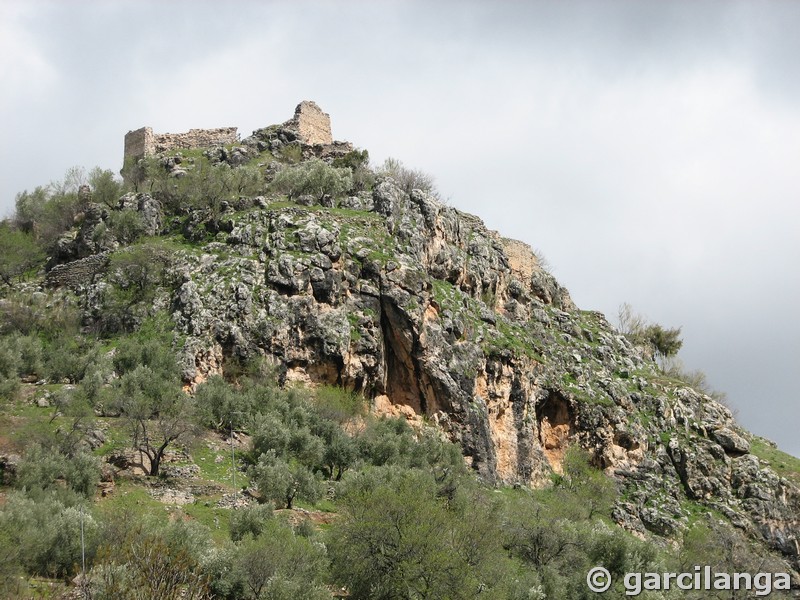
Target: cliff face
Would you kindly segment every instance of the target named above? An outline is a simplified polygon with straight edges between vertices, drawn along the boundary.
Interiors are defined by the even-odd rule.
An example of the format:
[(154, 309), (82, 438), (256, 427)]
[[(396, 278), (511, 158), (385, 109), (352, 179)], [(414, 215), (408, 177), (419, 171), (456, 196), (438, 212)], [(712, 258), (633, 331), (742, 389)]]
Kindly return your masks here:
[[(378, 178), (370, 191), (343, 198), (300, 196), (295, 203), (261, 196), (220, 203), (212, 227), (204, 210), (182, 206), (170, 216), (162, 211), (158, 195), (128, 193), (120, 199), (120, 210), (138, 211), (145, 236), (184, 232), (170, 248), (170, 283), (151, 304), (153, 309), (169, 310), (180, 334), (183, 375), (188, 389), (227, 368), (230, 360), (263, 356), (275, 365), (282, 382), (338, 385), (364, 393), (377, 411), (434, 423), (463, 449), (465, 458), (485, 481), (543, 487), (561, 470), (566, 448), (575, 443), (588, 450), (596, 464), (619, 481), (621, 494), (612, 516), (628, 530), (678, 538), (694, 513), (712, 509), (780, 553), (796, 571), (800, 569), (800, 490), (753, 451), (766, 445), (738, 427), (727, 408), (683, 382), (665, 377), (645, 350), (635, 347), (598, 313), (580, 310), (527, 246), (489, 231), (477, 217), (459, 212), (416, 188), (409, 193), (391, 178)], [(328, 117), (315, 105), (302, 103), (292, 121), (258, 131), (230, 151), (219, 147), (205, 153), (212, 163), (225, 160), (232, 169), (246, 164), (267, 179), (282, 168), (268, 160), (289, 148), (299, 151), (293, 160), (346, 158), (353, 145), (331, 141)], [(108, 210), (90, 204), (79, 229), (58, 243), (57, 266), (47, 275), (50, 286), (81, 288), (86, 324), (102, 318), (104, 292), (118, 284), (113, 259), (121, 244), (104, 242)], [(186, 172), (175, 157), (167, 157), (168, 191)], [(321, 137), (310, 141), (300, 125), (312, 112)]]
[(278, 204), (222, 215), (217, 240), (181, 257), (181, 284), (173, 299), (173, 317), (186, 338), (182, 351), (185, 380), (196, 383), (224, 369), (228, 358), (264, 355), (276, 364), (283, 380), (335, 384), (363, 392), (379, 410), (430, 420), (461, 445), (466, 459), (485, 480), (538, 486), (547, 483), (550, 473), (560, 471), (566, 446), (576, 443), (591, 451), (597, 464), (619, 479), (623, 492), (613, 517), (630, 530), (669, 536), (679, 533), (697, 504), (715, 509), (784, 555), (797, 570), (800, 526), (800, 491), (750, 452), (750, 435), (739, 429), (727, 408), (681, 382), (664, 377), (649, 358), (609, 325), (602, 314), (577, 310), (568, 294), (542, 266), (528, 247), (487, 230), (479, 219), (444, 205), (418, 189), (406, 195), (392, 179), (384, 179), (369, 193), (344, 199), (337, 208)]

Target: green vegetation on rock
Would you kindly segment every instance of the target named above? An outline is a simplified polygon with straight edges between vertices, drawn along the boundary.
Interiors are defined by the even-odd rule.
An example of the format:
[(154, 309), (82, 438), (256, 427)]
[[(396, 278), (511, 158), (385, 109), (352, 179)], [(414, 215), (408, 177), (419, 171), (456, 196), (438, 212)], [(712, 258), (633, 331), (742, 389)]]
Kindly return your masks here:
[[(580, 311), (530, 248), (489, 231), (478, 219), (440, 203), (431, 177), (391, 159), (373, 170), (366, 151), (344, 144), (304, 145), (295, 130), (275, 125), (231, 145), (166, 152), (124, 164), (124, 182), (108, 171), (71, 169), (62, 181), (18, 195), (15, 215), (0, 226), (0, 596), (26, 598), (43, 579), (59, 593), (81, 571), (80, 525), (92, 598), (331, 598), (335, 592), (356, 599), (585, 598), (587, 569), (602, 564), (616, 577), (608, 598), (624, 598), (623, 573), (677, 571), (705, 561), (719, 569), (795, 570), (800, 462), (741, 429), (700, 373), (686, 373), (675, 360), (681, 333), (623, 313), (619, 332), (598, 312)], [(691, 597), (673, 591), (648, 598)]]

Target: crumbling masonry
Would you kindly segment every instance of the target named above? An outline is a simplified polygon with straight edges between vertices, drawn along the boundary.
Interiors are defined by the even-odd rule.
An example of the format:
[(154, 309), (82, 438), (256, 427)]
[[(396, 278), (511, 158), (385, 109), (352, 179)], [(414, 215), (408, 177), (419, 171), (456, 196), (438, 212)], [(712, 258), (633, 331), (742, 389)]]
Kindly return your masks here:
[(191, 129), (187, 132), (175, 134), (154, 134), (151, 127), (143, 127), (125, 134), (125, 144), (124, 155), (126, 159), (130, 157), (136, 159), (153, 155), (175, 149), (181, 149), (210, 147), (234, 143), (238, 140), (237, 127), (228, 127), (212, 129)]
[(285, 123), (284, 128), (295, 129), (301, 142), (311, 145), (329, 145), (333, 143), (330, 120), (330, 116), (322, 111), (320, 107), (313, 101), (303, 101), (296, 107), (293, 119)]
[[(237, 143), (238, 135), (236, 126), (211, 129), (191, 129), (187, 132), (174, 134), (154, 134), (151, 127), (143, 127), (125, 134), (124, 159), (137, 159), (176, 149), (205, 148)], [(310, 145), (329, 145), (333, 143), (329, 116), (314, 101), (303, 101), (296, 107), (294, 117), (282, 125), (286, 128), (295, 131), (300, 142)]]

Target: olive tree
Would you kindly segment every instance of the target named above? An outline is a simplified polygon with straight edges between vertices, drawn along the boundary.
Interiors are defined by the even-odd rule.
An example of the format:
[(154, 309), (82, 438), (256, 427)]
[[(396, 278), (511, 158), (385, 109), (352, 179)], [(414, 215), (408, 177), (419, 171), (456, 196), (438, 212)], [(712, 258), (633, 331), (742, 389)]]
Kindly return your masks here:
[(141, 365), (120, 378), (114, 386), (115, 397), (113, 404), (127, 424), (132, 446), (140, 455), (140, 466), (149, 476), (158, 476), (161, 462), (168, 447), (172, 444), (190, 437), (195, 430), (194, 407), (191, 400), (174, 381), (161, 378), (148, 366)]
[(347, 586), (353, 599), (474, 599), (480, 590), (486, 590), (489, 598), (494, 581), (488, 568), (496, 551), (496, 527), (492, 525), (493, 511), (491, 504), (474, 495), (453, 502), (439, 496), (437, 483), (431, 474), (421, 471), (392, 468), (377, 469), (372, 475), (363, 475), (349, 482), (342, 503), (342, 515), (332, 526), (329, 550), (331, 555), (333, 576), (340, 585)]
[(44, 254), (35, 241), (32, 235), (13, 228), (8, 221), (0, 222), (0, 280), (8, 286), (11, 286), (15, 278), (20, 279), (28, 271), (44, 261)]
[(321, 201), (325, 195), (336, 196), (352, 188), (352, 175), (349, 168), (335, 168), (318, 159), (313, 159), (297, 165), (286, 167), (277, 174), (270, 185), (270, 189), (284, 194), (293, 199), (305, 195), (310, 195)]
[(251, 477), (255, 482), (262, 497), (286, 508), (291, 509), (296, 498), (315, 502), (321, 495), (321, 483), (314, 475), (308, 467), (296, 461), (289, 462), (277, 456), (273, 450), (261, 455), (258, 462), (251, 470)]

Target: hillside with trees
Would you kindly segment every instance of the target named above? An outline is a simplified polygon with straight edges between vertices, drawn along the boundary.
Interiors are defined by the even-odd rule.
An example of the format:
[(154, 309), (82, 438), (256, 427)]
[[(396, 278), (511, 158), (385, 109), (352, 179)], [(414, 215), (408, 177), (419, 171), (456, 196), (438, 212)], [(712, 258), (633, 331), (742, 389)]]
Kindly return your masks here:
[[(792, 597), (800, 585), (800, 461), (739, 427), (721, 395), (708, 388), (701, 373), (686, 373), (675, 359), (682, 345), (679, 329), (648, 323), (625, 306), (615, 328), (601, 313), (580, 310), (531, 249), (486, 228), (480, 220), (440, 201), (431, 176), (392, 160), (371, 166), (368, 151), (341, 144), (308, 144), (287, 124), (262, 128), (239, 143), (209, 148), (180, 149), (126, 161), (121, 180), (110, 171), (71, 169), (62, 180), (17, 194), (15, 213), (0, 224), (0, 595), (5, 598), (182, 599), (576, 599), (595, 597), (585, 583), (590, 568), (603, 565), (615, 581), (605, 598), (626, 598), (623, 577), (630, 572), (687, 572), (706, 564), (717, 572), (788, 573), (795, 591), (773, 591), (771, 598)], [(642, 591), (640, 598), (747, 598), (752, 591)]]

